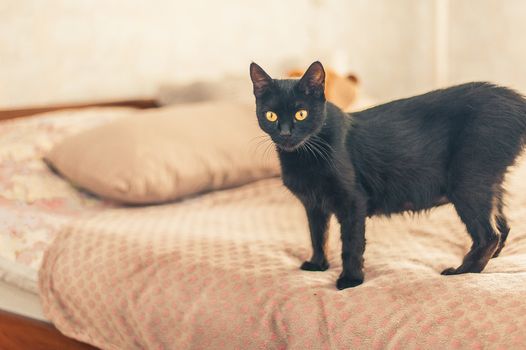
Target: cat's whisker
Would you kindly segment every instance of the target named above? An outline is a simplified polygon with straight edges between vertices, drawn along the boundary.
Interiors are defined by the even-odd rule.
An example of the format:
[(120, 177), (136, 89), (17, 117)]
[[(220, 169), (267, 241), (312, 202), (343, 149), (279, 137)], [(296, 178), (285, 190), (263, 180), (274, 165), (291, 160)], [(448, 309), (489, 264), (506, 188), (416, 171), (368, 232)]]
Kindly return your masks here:
[(330, 155), (326, 149), (325, 149), (323, 145), (319, 143), (316, 139), (312, 139), (314, 140), (309, 140), (311, 141), (310, 144), (314, 147), (320, 152), (327, 156), (331, 156)]
[(270, 144), (268, 143), (264, 143), (264, 147), (261, 155), (262, 159), (265, 160), (267, 159), (267, 152), (270, 146)]
[(319, 136), (317, 135), (315, 135), (313, 136), (314, 140), (315, 140), (321, 143), (327, 147), (332, 153), (334, 150), (330, 144), (325, 140)]
[(257, 143), (254, 148), (254, 149), (250, 151), (252, 152), (254, 156), (259, 153), (261, 147), (266, 145), (267, 146), (269, 145), (267, 144), (272, 144), (272, 141), (268, 135), (262, 135), (252, 139), (249, 143), (249, 146), (249, 147), (253, 147), (250, 144), (257, 141)]
[(332, 155), (334, 152), (334, 150), (330, 144), (326, 141), (319, 137), (315, 135), (314, 142), (318, 144), (326, 155), (331, 159), (333, 159)]
[(263, 157), (266, 161), (270, 161), (271, 159), (272, 152), (274, 147), (274, 144), (271, 140), (267, 145), (265, 149)]
[(331, 160), (329, 156), (327, 156), (322, 150), (321, 152), (320, 146), (312, 142), (307, 144), (310, 149), (312, 149), (312, 153), (315, 154), (317, 160), (319, 161), (319, 157), (323, 161), (329, 165), (329, 167), (332, 167), (333, 165)]
[(271, 160), (271, 154), (274, 143), (271, 138), (267, 135), (261, 135), (256, 137), (255, 137), (249, 141), (249, 147), (252, 148), (250, 151), (253, 157), (261, 159), (262, 164), (269, 164)]
[(260, 135), (253, 138), (249, 141), (249, 145), (255, 142), (269, 139), (271, 138), (269, 136), (264, 134), (265, 135)]
[(301, 144), (299, 148), (297, 149), (301, 152), (297, 152), (301, 155), (303, 161), (306, 152), (308, 152), (305, 146), (305, 144)]
[[(325, 145), (329, 147), (330, 147), (325, 141), (321, 139), (311, 138), (304, 144), (306, 144), (326, 162), (331, 168), (335, 167), (334, 161), (332, 159), (331, 155), (327, 149), (325, 149)], [(323, 144), (319, 143), (319, 141), (323, 141), (324, 143)], [(315, 158), (318, 159), (318, 157)]]
[(320, 162), (319, 161), (318, 151), (317, 153), (314, 148), (313, 148), (311, 144), (307, 144), (307, 142), (305, 145), (309, 151), (314, 157), (316, 160), (316, 161)]
[(319, 161), (317, 153), (314, 151), (308, 142), (304, 142), (301, 147), (304, 149), (316, 159), (316, 161)]

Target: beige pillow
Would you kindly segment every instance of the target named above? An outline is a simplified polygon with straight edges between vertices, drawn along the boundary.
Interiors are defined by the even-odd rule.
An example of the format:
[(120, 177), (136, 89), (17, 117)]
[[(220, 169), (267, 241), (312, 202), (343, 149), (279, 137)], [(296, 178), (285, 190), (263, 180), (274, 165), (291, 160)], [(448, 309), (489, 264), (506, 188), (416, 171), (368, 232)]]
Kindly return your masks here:
[(265, 153), (266, 145), (261, 145), (264, 135), (258, 126), (253, 106), (222, 102), (203, 103), (182, 105), (141, 112), (70, 137), (57, 144), (45, 158), (48, 163), (75, 184), (100, 196), (125, 203), (138, 204), (159, 203), (206, 191), (237, 186), (259, 179), (279, 175), (279, 164), (274, 150)]

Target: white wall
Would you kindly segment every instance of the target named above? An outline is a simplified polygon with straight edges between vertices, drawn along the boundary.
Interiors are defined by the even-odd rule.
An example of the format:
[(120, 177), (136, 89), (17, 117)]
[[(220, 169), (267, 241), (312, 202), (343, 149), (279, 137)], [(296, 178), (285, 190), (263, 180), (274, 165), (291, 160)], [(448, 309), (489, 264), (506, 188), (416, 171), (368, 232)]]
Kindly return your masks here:
[(431, 83), (428, 72), (432, 63), (432, 33), (425, 25), (432, 17), (431, 6), (419, 0), (403, 0), (395, 2), (387, 0), (366, 1), (326, 0), (278, 0), (256, 1), (234, 0), (217, 1), (131, 0), (51, 0), (2, 0), (0, 7), (0, 108), (52, 103), (149, 96), (155, 94), (158, 84), (169, 81), (186, 81), (197, 78), (217, 77), (227, 73), (246, 74), (249, 61), (255, 60), (277, 75), (283, 67), (295, 63), (305, 65), (318, 58), (341, 69), (357, 71), (372, 94), (387, 98), (423, 89)]
[(486, 80), (513, 87), (526, 93), (526, 0), (451, 0), (450, 5), (450, 32), (449, 65), (448, 80), (452, 83), (475, 80)]
[[(1, 0), (0, 5), (0, 109), (42, 104), (154, 96), (159, 85), (165, 82), (182, 82), (194, 79), (217, 78), (227, 73), (247, 76), (248, 62), (255, 60), (274, 74), (281, 74), (284, 68), (296, 64), (304, 67), (317, 58), (341, 71), (353, 70), (361, 77), (366, 91), (375, 98), (386, 99), (404, 96), (431, 89), (438, 84), (484, 79), (512, 85), (526, 92), (526, 50), (522, 34), (526, 31), (526, 2), (521, 0), (292, 0), (226, 0), (220, 1), (208, 0), (114, 0), (110, 1), (96, 0)], [(437, 33), (437, 7), (438, 3), (449, 4), (449, 12), (442, 23), (448, 30)], [(441, 45), (437, 45), (441, 34), (445, 34)]]

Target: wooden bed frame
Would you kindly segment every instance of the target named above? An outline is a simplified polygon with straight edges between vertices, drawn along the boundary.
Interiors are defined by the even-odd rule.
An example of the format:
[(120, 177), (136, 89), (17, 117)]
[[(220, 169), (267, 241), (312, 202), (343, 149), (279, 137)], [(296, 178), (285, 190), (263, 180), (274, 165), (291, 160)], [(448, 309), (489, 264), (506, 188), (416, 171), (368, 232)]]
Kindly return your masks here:
[(76, 341), (61, 334), (52, 324), (0, 310), (0, 348), (4, 350), (72, 350), (93, 350), (98, 349), (87, 344)]
[[(96, 347), (72, 339), (65, 336), (50, 323), (15, 314), (7, 311), (0, 310), (0, 350), (76, 350), (97, 349)], [(131, 107), (141, 109), (152, 108), (156, 108), (160, 106), (156, 100), (152, 99), (138, 99), (136, 100), (130, 100), (99, 102), (80, 104), (70, 104), (46, 106), (18, 109), (4, 110), (0, 110), (0, 120), (10, 119), (24, 117), (46, 112), (70, 109), (78, 109), (92, 107)]]

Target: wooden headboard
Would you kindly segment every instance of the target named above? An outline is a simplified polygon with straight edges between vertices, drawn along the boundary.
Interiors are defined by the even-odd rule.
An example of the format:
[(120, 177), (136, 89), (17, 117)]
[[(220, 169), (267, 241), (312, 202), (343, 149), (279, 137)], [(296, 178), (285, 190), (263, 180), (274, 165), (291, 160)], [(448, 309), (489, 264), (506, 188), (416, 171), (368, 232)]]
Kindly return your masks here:
[(86, 108), (93, 107), (130, 107), (140, 109), (157, 108), (161, 106), (158, 101), (154, 99), (136, 99), (132, 100), (123, 100), (74, 104), (70, 104), (54, 105), (33, 107), (16, 109), (12, 109), (0, 110), (0, 120), (4, 120), (29, 116), (41, 113), (61, 110)]

